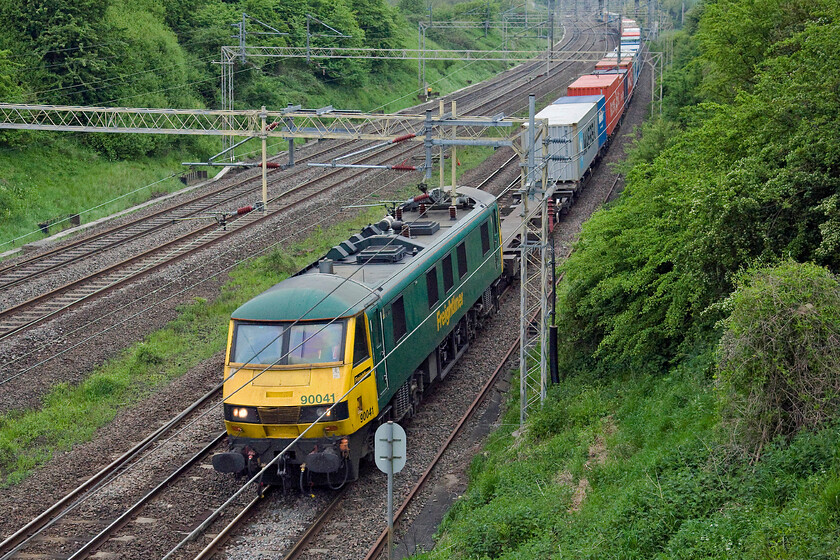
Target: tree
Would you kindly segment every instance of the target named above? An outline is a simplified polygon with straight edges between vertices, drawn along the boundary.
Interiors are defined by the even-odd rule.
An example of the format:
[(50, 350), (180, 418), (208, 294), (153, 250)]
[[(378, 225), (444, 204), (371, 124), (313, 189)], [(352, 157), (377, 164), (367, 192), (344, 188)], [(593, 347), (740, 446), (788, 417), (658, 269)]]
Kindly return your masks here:
[(115, 59), (122, 53), (121, 44), (104, 20), (110, 0), (12, 0), (4, 9), (7, 23), (19, 30), (20, 35), (25, 43), (25, 52), (31, 52), (40, 67), (33, 75), (33, 82), (39, 90), (39, 100), (65, 104), (93, 104), (108, 97), (107, 88), (92, 91), (90, 85), (107, 78), (113, 68)]
[[(575, 252), (566, 265), (565, 287), (559, 299), (559, 314), (566, 323), (567, 347), (572, 358), (594, 354), (605, 366), (651, 368), (668, 364), (713, 339), (721, 310), (714, 305), (731, 292), (739, 269), (788, 257), (800, 262), (811, 261), (839, 270), (840, 258), (840, 99), (836, 94), (840, 76), (840, 6), (827, 0), (808, 4), (812, 11), (802, 12), (797, 6), (786, 13), (783, 39), (764, 47), (750, 84), (725, 103), (706, 102), (680, 111), (682, 130), (673, 128), (669, 139), (641, 144), (650, 152), (640, 154), (627, 177), (627, 188), (619, 201), (587, 223)], [(778, 8), (755, 15), (770, 19), (787, 5), (784, 0), (774, 0)], [(753, 20), (748, 24), (764, 30), (771, 23)], [(708, 21), (700, 21), (709, 34), (715, 29)], [(724, 35), (729, 36), (733, 24), (725, 22)], [(741, 0), (739, 8), (754, 6), (749, 0)]]
[[(310, 8), (316, 17), (331, 27), (337, 30), (348, 37), (336, 37), (335, 33), (317, 23), (310, 23), (310, 31), (321, 36), (314, 36), (311, 41), (312, 46), (324, 47), (331, 46), (354, 47), (365, 46), (365, 33), (358, 25), (352, 10), (350, 6), (342, 0), (311, 0)], [(357, 59), (325, 59), (317, 62), (323, 78), (341, 83), (357, 85), (363, 82), (368, 66), (365, 62)]]
[[(2, 102), (11, 103), (23, 101), (24, 90), (20, 83), (20, 79), (18, 75), (20, 65), (15, 63), (11, 59), (11, 52), (8, 50), (0, 50), (0, 99)], [(4, 131), (0, 131), (0, 145), (9, 146), (22, 142), (25, 137), (25, 133), (21, 131), (8, 130)], [(2, 208), (4, 205), (0, 202), (0, 213), (3, 212)]]

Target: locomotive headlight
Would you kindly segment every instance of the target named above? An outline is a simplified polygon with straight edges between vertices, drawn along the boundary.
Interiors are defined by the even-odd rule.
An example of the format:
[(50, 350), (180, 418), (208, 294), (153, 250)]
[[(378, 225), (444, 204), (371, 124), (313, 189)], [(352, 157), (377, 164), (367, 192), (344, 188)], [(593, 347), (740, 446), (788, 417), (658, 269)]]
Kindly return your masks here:
[[(300, 407), (299, 423), (312, 423), (320, 419), (320, 422), (334, 422), (349, 419), (348, 405), (347, 400), (334, 405), (304, 406)], [(326, 412), (322, 419), (319, 417)]]
[(234, 405), (224, 404), (224, 416), (226, 420), (236, 422), (259, 423), (259, 415), (256, 407), (249, 407), (238, 405)]

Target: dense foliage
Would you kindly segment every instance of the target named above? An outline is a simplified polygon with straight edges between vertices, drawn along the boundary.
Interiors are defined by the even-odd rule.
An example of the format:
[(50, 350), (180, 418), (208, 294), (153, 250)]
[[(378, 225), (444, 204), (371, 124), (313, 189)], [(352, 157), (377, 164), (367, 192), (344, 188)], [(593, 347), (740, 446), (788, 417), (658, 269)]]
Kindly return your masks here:
[(560, 348), (566, 380), (551, 389), (543, 407), (529, 418), (526, 430), (517, 430), (518, 401), (514, 401), (497, 434), (470, 467), (471, 486), (447, 516), (436, 549), (420, 558), (809, 559), (835, 558), (840, 552), (840, 413), (840, 339), (840, 154), (840, 4), (833, 0), (706, 0), (686, 15), (685, 28), (661, 43), (674, 45), (673, 66), (665, 70), (663, 116), (648, 124), (624, 166), (627, 186), (621, 198), (587, 222), (566, 268), (558, 305), (564, 341)]
[(836, 416), (840, 401), (840, 281), (823, 268), (810, 264), (787, 262), (777, 267), (757, 269), (743, 275), (736, 290), (725, 303), (729, 315), (724, 322), (725, 330), (719, 346), (719, 370), (717, 382), (723, 405), (724, 424), (736, 439), (756, 452), (777, 436), (791, 436), (803, 428), (818, 429)]
[[(570, 361), (594, 354), (604, 368), (625, 367), (661, 369), (715, 339), (714, 325), (723, 315), (711, 305), (730, 294), (737, 270), (757, 262), (770, 262), (785, 257), (822, 264), (836, 270), (840, 263), (840, 214), (840, 100), (836, 91), (840, 75), (840, 5), (828, 0), (792, 4), (778, 0), (720, 0), (704, 5), (693, 36), (682, 35), (688, 51), (697, 53), (664, 82), (675, 94), (666, 113), (680, 115), (676, 120), (653, 124), (627, 177), (627, 187), (619, 202), (587, 223), (576, 251), (568, 263), (560, 314), (564, 318)], [(681, 107), (672, 103), (702, 103)]]
[[(246, 12), (247, 44), (258, 46), (279, 46), (304, 44), (307, 13), (311, 13), (346, 36), (338, 37), (320, 24), (313, 22), (313, 46), (331, 45), (348, 46), (397, 46), (396, 13), (382, 0), (355, 2), (351, 0), (320, 1), (246, 0), (239, 2), (224, 2), (220, 0), (194, 0), (187, 2), (148, 0), (129, 2), (122, 0), (48, 1), (11, 0), (0, 5), (0, 16), (11, 24), (0, 31), (0, 45), (12, 52), (9, 56), (24, 63), (26, 71), (20, 75), (30, 97), (40, 102), (87, 105), (116, 103), (139, 106), (186, 107), (217, 104), (217, 70), (212, 61), (218, 60), (220, 46), (235, 44), (233, 24), (241, 22)], [(359, 80), (365, 68), (356, 60), (323, 64), (322, 75), (343, 80)], [(258, 22), (262, 21), (287, 35), (259, 35), (268, 30)], [(214, 81), (213, 88), (202, 87), (206, 81)]]
[[(135, 0), (8, 0), (0, 4), (0, 20), (7, 24), (0, 29), (0, 95), (4, 101), (22, 97), (27, 101), (50, 104), (173, 107), (217, 107), (220, 101), (218, 63), (222, 45), (238, 45), (239, 24), (244, 24), (245, 44), (256, 47), (305, 45), (308, 27), (311, 47), (401, 48), (416, 40), (416, 23), (407, 21), (419, 6), (405, 5), (403, 13), (385, 0)], [(416, 65), (403, 62), (363, 59), (315, 59), (309, 64), (299, 59), (251, 58), (244, 64), (237, 58), (233, 72), (237, 83), (236, 102), (248, 108), (306, 101), (283, 94), (285, 88), (299, 94), (294, 85), (283, 80), (287, 74), (310, 76), (310, 86), (334, 85), (357, 87), (385, 83), (389, 71), (407, 72), (416, 77)], [(509, 0), (434, 6), (434, 20), (461, 19), (481, 20), (514, 6)], [(458, 31), (437, 36), (437, 40), (458, 42), (476, 35)], [(22, 91), (7, 92), (9, 81)], [(147, 153), (153, 146), (140, 146)]]

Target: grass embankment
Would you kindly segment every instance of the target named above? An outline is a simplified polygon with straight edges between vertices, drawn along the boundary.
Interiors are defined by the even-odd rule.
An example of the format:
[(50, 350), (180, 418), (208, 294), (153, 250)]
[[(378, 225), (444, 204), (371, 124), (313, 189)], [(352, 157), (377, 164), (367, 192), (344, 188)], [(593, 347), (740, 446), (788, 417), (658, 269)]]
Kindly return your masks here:
[(552, 389), (545, 408), (532, 417), (524, 436), (511, 435), (518, 426), (518, 405), (511, 402), (502, 427), (470, 467), (471, 489), (455, 503), (440, 530), (440, 539), (433, 552), (415, 556), (419, 559), (500, 558), (640, 558), (836, 558), (840, 548), (840, 453), (838, 447), (840, 425), (797, 436), (790, 444), (780, 442), (769, 447), (753, 465), (735, 452), (718, 430), (715, 396), (705, 375), (709, 361), (697, 360), (692, 368), (680, 368), (667, 375), (603, 379), (575, 377)]
[(87, 380), (77, 386), (59, 385), (46, 397), (40, 409), (18, 411), (0, 416), (0, 486), (13, 484), (23, 479), (35, 468), (50, 459), (55, 452), (67, 450), (77, 443), (90, 440), (95, 431), (113, 419), (119, 410), (138, 402), (158, 387), (179, 376), (224, 348), (230, 314), (238, 306), (324, 254), (327, 249), (381, 216), (381, 208), (372, 208), (357, 218), (340, 223), (324, 231), (316, 229), (308, 239), (289, 248), (278, 248), (234, 269), (220, 296), (213, 303), (200, 299), (180, 308), (178, 318), (94, 371)]
[[(45, 142), (35, 141), (24, 147), (0, 151), (0, 252), (45, 237), (36, 225), (41, 222), (64, 219), (73, 214), (80, 214), (81, 222), (88, 223), (158, 196), (184, 187), (177, 175), (186, 171), (180, 164), (194, 155), (187, 152), (130, 161), (109, 161), (91, 149), (75, 143), (70, 138), (60, 139), (39, 132), (38, 138)], [(51, 226), (50, 233), (55, 233), (70, 226), (68, 220)]]

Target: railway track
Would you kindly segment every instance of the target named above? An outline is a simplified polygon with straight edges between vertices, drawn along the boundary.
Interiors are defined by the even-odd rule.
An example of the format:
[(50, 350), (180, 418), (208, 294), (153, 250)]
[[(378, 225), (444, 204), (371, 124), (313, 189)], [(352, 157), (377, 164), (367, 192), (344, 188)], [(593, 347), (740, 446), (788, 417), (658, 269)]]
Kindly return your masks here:
[[(93, 527), (99, 531), (87, 531), (94, 533), (91, 538), (79, 546), (72, 555), (57, 555), (53, 553), (48, 557), (69, 558), (82, 558), (94, 552), (110, 539), (114, 540), (118, 531), (129, 523), (136, 525), (144, 523), (142, 511), (147, 510), (151, 507), (149, 503), (156, 499), (160, 490), (155, 493), (149, 492), (149, 497), (145, 497), (133, 503), (136, 507), (132, 508), (132, 513), (125, 513), (118, 516), (108, 523), (89, 524), (88, 529)], [(37, 556), (38, 552), (25, 553), (22, 548), (17, 548), (23, 541), (33, 542), (44, 548), (48, 548), (48, 543), (55, 542), (55, 538), (45, 537), (39, 541), (37, 536), (33, 536), (37, 523), (31, 527), (22, 529), (16, 535), (21, 534), (16, 538), (21, 538), (25, 540), (16, 542), (9, 539), (0, 544), (0, 558), (26, 557), (31, 558), (33, 554)], [(212, 443), (206, 449), (200, 450), (193, 455), (191, 465), (185, 465), (179, 470), (179, 474), (168, 480), (166, 484), (159, 485), (162, 489), (172, 484), (177, 479), (184, 479), (184, 473), (194, 473), (190, 476), (200, 477), (190, 470), (203, 461), (212, 448)], [(257, 214), (249, 214), (231, 221), (227, 224), (229, 228), (244, 227), (248, 218), (252, 215), (255, 223), (261, 219)], [(70, 514), (61, 514), (61, 507), (51, 513), (47, 512), (43, 515), (43, 525), (49, 525), (54, 518), (67, 516)], [(301, 192), (306, 189), (300, 188), (300, 198), (292, 204), (304, 204), (312, 198), (323, 194), (323, 192), (305, 193)], [(230, 530), (225, 530), (219, 533), (219, 543), (223, 541), (238, 526), (235, 522), (230, 524)], [(76, 494), (64, 500), (67, 504), (75, 504), (80, 502), (75, 497), (80, 494)], [(516, 158), (511, 158), (495, 172), (499, 173), (506, 167), (513, 164)], [(407, 149), (405, 152), (399, 151), (392, 158), (397, 159), (412, 151)], [(240, 520), (246, 517), (248, 513), (240, 513), (235, 515), (233, 521)], [(211, 542), (211, 546), (205, 547), (206, 551), (201, 554), (212, 554), (213, 547)], [(248, 504), (249, 509), (255, 507), (259, 502), (255, 499)], [(97, 482), (92, 482), (91, 488), (100, 488)], [(494, 108), (494, 105), (487, 105), (480, 111), (485, 111), (490, 107)], [(269, 202), (280, 202), (280, 198), (276, 197)], [(61, 536), (62, 542), (66, 543), (67, 536)], [(382, 153), (375, 157), (383, 158)], [(220, 229), (212, 226), (208, 229)], [(21, 556), (13, 556), (19, 552)], [(180, 527), (182, 532), (186, 527)], [(210, 556), (197, 556), (201, 558)], [(340, 504), (340, 499), (335, 501)], [(66, 528), (61, 530), (66, 533)], [(183, 242), (188, 243), (187, 238)], [(106, 287), (100, 290), (110, 289)], [(80, 524), (77, 519), (76, 525)], [(116, 539), (122, 538), (117, 535)], [(288, 208), (288, 205), (282, 207)], [(137, 275), (132, 277), (136, 279)], [(313, 529), (312, 535), (316, 529)]]
[[(143, 494), (127, 509), (119, 510), (109, 518), (97, 509), (94, 517), (78, 514), (90, 498), (118, 484), (121, 476), (144, 461), (148, 461), (156, 446), (165, 445), (168, 439), (173, 438), (196, 418), (211, 410), (221, 395), (221, 384), (219, 384), (92, 476), (81, 483), (77, 487), (0, 543), (0, 559), (33, 558), (40, 556), (47, 558), (79, 558), (86, 557), (112, 534), (137, 517), (137, 513), (177, 478), (193, 467), (221, 443), (224, 433), (218, 433), (211, 437), (209, 442), (167, 476), (152, 479), (151, 489)], [(57, 540), (61, 542), (64, 555), (43, 551)], [(118, 489), (112, 492), (125, 492)]]

